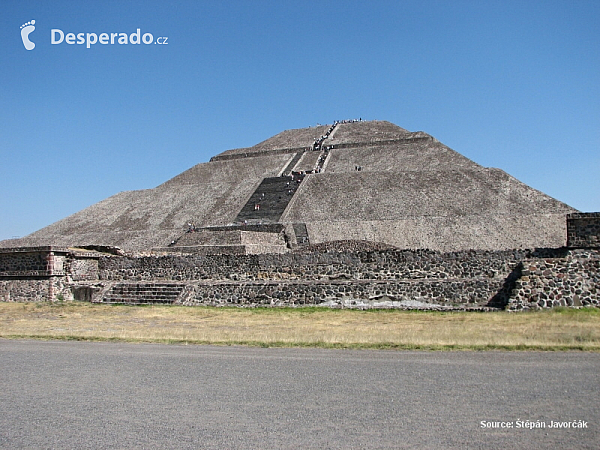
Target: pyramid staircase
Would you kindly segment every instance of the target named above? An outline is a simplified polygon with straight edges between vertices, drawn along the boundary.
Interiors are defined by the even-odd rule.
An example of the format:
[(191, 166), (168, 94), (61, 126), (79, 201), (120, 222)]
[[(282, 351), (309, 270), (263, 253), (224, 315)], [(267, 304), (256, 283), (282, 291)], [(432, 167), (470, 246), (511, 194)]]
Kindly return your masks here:
[(297, 245), (302, 246), (306, 246), (310, 245), (308, 231), (305, 223), (294, 223), (293, 228), (296, 239)]
[(294, 168), (298, 162), (302, 157), (304, 154), (304, 152), (297, 152), (290, 162), (283, 171), (282, 174), (285, 176), (290, 176)]
[(236, 223), (277, 223), (294, 195), (302, 179), (298, 174), (294, 176), (285, 176), (264, 178), (237, 216), (235, 220)]

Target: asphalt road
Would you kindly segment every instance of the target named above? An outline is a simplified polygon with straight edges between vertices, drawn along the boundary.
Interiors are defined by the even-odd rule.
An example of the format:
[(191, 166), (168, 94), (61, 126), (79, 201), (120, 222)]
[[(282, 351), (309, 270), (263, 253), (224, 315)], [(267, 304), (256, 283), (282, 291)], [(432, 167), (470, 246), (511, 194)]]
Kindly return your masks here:
[[(420, 352), (293, 349), (66, 342), (16, 341), (0, 340), (0, 448), (110, 449), (199, 448), (235, 449), (240, 448), (504, 448), (598, 448), (600, 444), (600, 355), (595, 353), (531, 352)], [(568, 422), (583, 428), (549, 428), (555, 422)], [(547, 428), (527, 429), (528, 422)]]

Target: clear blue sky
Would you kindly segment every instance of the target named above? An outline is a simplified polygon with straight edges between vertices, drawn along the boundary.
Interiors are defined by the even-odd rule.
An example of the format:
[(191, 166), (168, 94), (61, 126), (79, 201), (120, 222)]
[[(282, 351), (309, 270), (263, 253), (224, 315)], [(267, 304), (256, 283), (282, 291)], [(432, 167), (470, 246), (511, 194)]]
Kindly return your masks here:
[[(533, 187), (583, 211), (600, 211), (600, 1), (561, 1), (285, 1), (84, 1), (3, 0), (0, 21), (0, 239), (26, 235), (121, 191), (151, 188), (224, 150), (253, 145), (281, 131), (349, 118), (386, 120), (412, 131), (424, 131), (483, 166), (500, 168)], [(65, 33), (132, 33), (168, 38), (166, 45), (150, 44), (51, 44), (51, 29), (59, 29)], [(29, 38), (36, 48), (26, 51), (21, 35), (21, 25), (36, 20)]]

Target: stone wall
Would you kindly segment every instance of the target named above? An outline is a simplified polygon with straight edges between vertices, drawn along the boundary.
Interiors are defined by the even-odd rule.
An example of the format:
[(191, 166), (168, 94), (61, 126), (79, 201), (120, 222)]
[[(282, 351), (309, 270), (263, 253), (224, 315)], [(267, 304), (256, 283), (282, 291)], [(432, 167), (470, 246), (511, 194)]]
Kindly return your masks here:
[(513, 310), (563, 306), (600, 306), (600, 250), (569, 250), (562, 258), (538, 258), (524, 261), (516, 270), (520, 273), (511, 296), (508, 308)]
[(95, 258), (80, 258), (70, 257), (67, 262), (68, 266), (67, 271), (71, 280), (75, 281), (90, 280), (94, 280), (98, 279), (98, 260)]
[(0, 301), (34, 301), (57, 300), (110, 301), (115, 302), (114, 293), (130, 293), (129, 303), (149, 302), (142, 294), (153, 289), (159, 302), (164, 296), (167, 288), (176, 292), (169, 295), (168, 302), (189, 305), (284, 306), (317, 305), (336, 307), (430, 309), (475, 309), (506, 308), (511, 310), (534, 309), (561, 306), (600, 306), (600, 249), (571, 249), (564, 247), (549, 249), (499, 251), (464, 251), (443, 253), (429, 250), (395, 250), (333, 251), (248, 255), (172, 255), (133, 257), (70, 252), (62, 253), (55, 248), (38, 251), (38, 259), (32, 256), (35, 252), (17, 251), (3, 258), (4, 270), (22, 268), (22, 274), (32, 273), (28, 269), (46, 267), (46, 276), (0, 276)]
[(471, 251), (444, 253), (426, 250), (389, 250), (381, 251), (331, 253), (302, 253), (243, 255), (220, 255), (208, 256), (192, 255), (180, 256), (172, 255), (140, 257), (106, 257), (99, 260), (99, 279), (114, 281), (138, 281), (159, 279), (183, 281), (188, 280), (233, 280), (237, 281), (278, 280), (303, 280), (307, 281), (340, 279), (373, 280), (445, 279), (454, 278), (504, 278), (510, 274), (516, 264), (530, 253), (526, 250), (502, 251)]
[(178, 303), (189, 305), (208, 305), (283, 306), (316, 305), (358, 307), (387, 307), (427, 309), (436, 308), (503, 306), (509, 301), (505, 281), (519, 261), (526, 256), (527, 251), (475, 251), (444, 253), (425, 250), (381, 251), (283, 254), (201, 256), (195, 255), (177, 256), (173, 255), (138, 258), (109, 257), (99, 260), (100, 278), (107, 290), (116, 283), (151, 283), (158, 280), (182, 282), (189, 287)]
[(174, 281), (187, 285), (187, 290), (177, 302), (188, 305), (207, 305), (282, 306), (317, 305), (358, 307), (436, 308), (508, 308), (513, 310), (560, 306), (600, 305), (599, 256), (596, 250), (551, 249), (496, 251), (470, 251), (443, 253), (425, 250), (395, 250), (267, 255), (171, 256), (136, 258), (102, 258), (99, 265), (100, 280), (107, 287), (116, 283), (131, 283), (163, 281)]
[(495, 297), (502, 290), (503, 280), (477, 279), (464, 280), (373, 281), (359, 281), (355, 280), (320, 282), (281, 282), (269, 281), (264, 282), (194, 283), (187, 297), (180, 302), (187, 305), (234, 306), (297, 306), (310, 305), (338, 307), (382, 308), (391, 307), (411, 309), (427, 309), (476, 307), (480, 308), (489, 306), (489, 300)]
[(556, 214), (511, 216), (478, 214), (459, 217), (414, 217), (398, 220), (364, 221), (354, 224), (352, 220), (336, 221), (314, 221), (306, 224), (311, 243), (322, 243), (344, 239), (383, 242), (396, 247), (415, 249), (422, 248), (435, 249), (442, 252), (457, 250), (467, 250), (472, 248), (489, 250), (531, 248), (530, 244), (536, 241), (536, 247), (560, 247), (565, 245), (566, 228), (564, 213)]
[(64, 275), (64, 266), (66, 258), (67, 250), (59, 248), (51, 247), (40, 247), (4, 249), (0, 254), (0, 277), (16, 277)]
[(567, 246), (575, 248), (600, 248), (600, 213), (596, 212), (597, 213), (573, 213), (567, 215)]
[(33, 252), (29, 253), (21, 252), (8, 254), (0, 254), (0, 276), (35, 276), (46, 275), (47, 264), (45, 255), (39, 252)]
[(0, 301), (9, 302), (13, 301), (26, 302), (45, 301), (68, 300), (73, 300), (72, 290), (71, 286), (64, 277), (51, 277), (37, 278), (34, 277), (25, 279), (0, 279)]
[(98, 263), (99, 253), (80, 250), (76, 251), (60, 247), (45, 246), (41, 247), (20, 247), (0, 250), (0, 301), (39, 301), (72, 300), (73, 296), (71, 282), (90, 280), (96, 280), (98, 276)]
[(288, 251), (283, 224), (266, 224), (240, 225), (220, 227), (191, 228), (166, 247), (156, 247), (152, 249), (154, 254), (183, 254), (206, 255), (237, 255), (267, 253), (284, 253)]

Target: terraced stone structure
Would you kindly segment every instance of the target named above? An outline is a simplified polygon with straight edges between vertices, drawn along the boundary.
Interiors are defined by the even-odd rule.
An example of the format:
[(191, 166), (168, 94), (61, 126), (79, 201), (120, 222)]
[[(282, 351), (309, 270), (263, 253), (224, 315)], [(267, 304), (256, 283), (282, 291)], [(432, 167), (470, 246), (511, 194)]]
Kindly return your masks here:
[(584, 214), (524, 184), (499, 169), (484, 168), (422, 132), (410, 132), (388, 122), (359, 120), (285, 131), (252, 147), (225, 151), (150, 190), (122, 192), (21, 239), (0, 242), (0, 300), (52, 300), (58, 298), (119, 303), (151, 303), (254, 306), (319, 305), (358, 307), (513, 309), (600, 304), (599, 213)]
[[(115, 246), (131, 253), (147, 253), (155, 249), (175, 248), (188, 229), (203, 230), (195, 239), (186, 238), (183, 250), (204, 253), (224, 253), (224, 235), (238, 236), (231, 244), (233, 253), (281, 252), (300, 244), (314, 244), (342, 240), (381, 242), (400, 248), (452, 251), (469, 249), (500, 250), (519, 248), (559, 247), (565, 244), (565, 214), (578, 211), (522, 183), (499, 169), (482, 167), (423, 132), (410, 132), (386, 121), (351, 121), (329, 125), (285, 131), (252, 147), (226, 151), (213, 157), (210, 162), (197, 165), (153, 189), (122, 192), (16, 241), (4, 241), (0, 245), (6, 247), (53, 245), (61, 247), (98, 245)], [(274, 224), (281, 224), (281, 231), (255, 228), (253, 238), (243, 234), (245, 225)], [(266, 238), (261, 233), (275, 234)]]

